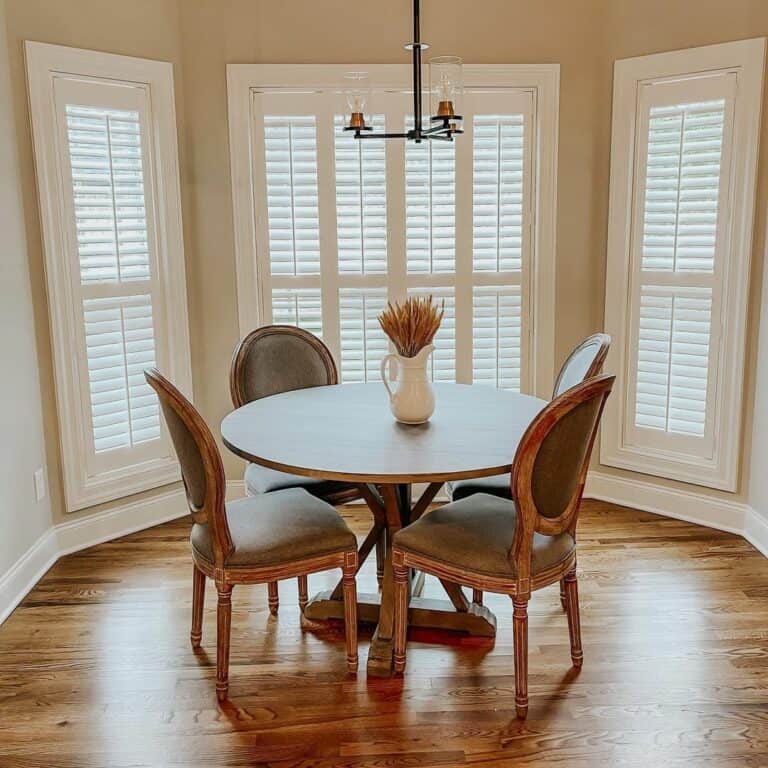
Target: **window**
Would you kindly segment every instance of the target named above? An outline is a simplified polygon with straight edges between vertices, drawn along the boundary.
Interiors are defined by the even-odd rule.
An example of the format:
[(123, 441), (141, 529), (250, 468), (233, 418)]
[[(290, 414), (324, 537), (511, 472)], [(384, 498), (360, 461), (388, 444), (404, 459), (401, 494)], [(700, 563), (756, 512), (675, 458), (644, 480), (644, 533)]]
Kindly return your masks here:
[(67, 508), (75, 510), (178, 480), (179, 473), (154, 394), (144, 381), (143, 369), (156, 364), (186, 391), (191, 388), (172, 75), (170, 64), (27, 42), (29, 89), (43, 230)]
[(603, 463), (727, 490), (737, 488), (746, 316), (764, 45), (759, 39), (616, 62), (606, 312), (607, 328), (617, 342), (612, 353), (620, 385), (607, 407), (600, 457)]
[[(445, 319), (436, 339), (429, 372), (434, 381), (476, 383), (542, 394), (552, 388), (554, 189), (557, 83), (557, 67), (466, 67), (467, 91), (462, 106), (465, 134), (452, 143), (357, 140), (344, 131), (344, 101), (338, 89), (347, 67), (323, 66), (232, 65), (228, 66), (231, 144), (241, 332), (272, 322), (298, 324), (322, 337), (339, 363), (342, 383), (378, 381), (380, 362), (389, 345), (376, 320), (387, 302), (430, 293), (445, 305)], [(400, 131), (411, 126), (410, 68), (391, 65), (367, 67), (376, 83), (373, 124), (377, 130)]]

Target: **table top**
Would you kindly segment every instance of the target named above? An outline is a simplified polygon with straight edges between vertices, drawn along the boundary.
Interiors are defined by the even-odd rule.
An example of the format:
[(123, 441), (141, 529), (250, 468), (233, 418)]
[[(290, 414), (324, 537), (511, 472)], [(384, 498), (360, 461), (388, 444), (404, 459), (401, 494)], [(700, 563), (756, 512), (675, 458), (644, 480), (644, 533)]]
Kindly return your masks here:
[(434, 385), (436, 408), (429, 422), (421, 425), (407, 425), (396, 422), (390, 411), (387, 393), (381, 383), (325, 386), (292, 391), (254, 401), (230, 413), (222, 422), (221, 432), (225, 445), (236, 454), (253, 463), (300, 475), (353, 482), (390, 483), (437, 482), (499, 474), (509, 471), (518, 443), (526, 428), (547, 402), (541, 399), (484, 386), (443, 383)]

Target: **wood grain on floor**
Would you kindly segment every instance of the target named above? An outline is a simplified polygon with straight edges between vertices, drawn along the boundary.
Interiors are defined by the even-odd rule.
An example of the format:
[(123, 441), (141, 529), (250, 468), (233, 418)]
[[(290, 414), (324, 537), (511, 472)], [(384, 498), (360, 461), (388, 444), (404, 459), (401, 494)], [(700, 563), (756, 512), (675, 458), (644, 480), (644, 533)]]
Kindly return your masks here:
[[(220, 709), (215, 698), (215, 591), (209, 582), (201, 654), (195, 655), (189, 645), (191, 570), (186, 519), (170, 523), (61, 559), (0, 629), (0, 767), (31, 767), (240, 766), (373, 767), (474, 765), (497, 766), (768, 767), (768, 562), (740, 537), (604, 503), (585, 502), (579, 529), (579, 572), (585, 662), (579, 675), (570, 668), (566, 618), (559, 605), (558, 586), (534, 594), (530, 604), (530, 711), (525, 724), (515, 721), (510, 600), (489, 594), (485, 599), (500, 621), (495, 642), (458, 635), (411, 633), (405, 678), (366, 680), (365, 666), (370, 630), (361, 630), (359, 678), (346, 677), (342, 628), (301, 628), (295, 580), (280, 583), (280, 616), (269, 617), (266, 585), (234, 589), (230, 702)], [(370, 521), (364, 508), (348, 507), (343, 512), (361, 537)], [(336, 574), (310, 576), (310, 593), (333, 585)], [(375, 590), (375, 569), (370, 561), (360, 578), (361, 590)], [(425, 595), (440, 595), (440, 586), (428, 579)]]

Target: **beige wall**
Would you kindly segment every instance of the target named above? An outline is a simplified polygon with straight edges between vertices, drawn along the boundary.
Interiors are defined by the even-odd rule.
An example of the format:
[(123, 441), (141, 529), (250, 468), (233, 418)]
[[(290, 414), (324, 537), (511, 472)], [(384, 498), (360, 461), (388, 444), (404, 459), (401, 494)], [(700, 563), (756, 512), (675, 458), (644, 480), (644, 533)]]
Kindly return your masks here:
[(2, 253), (0, 257), (0, 320), (3, 360), (3, 374), (0, 378), (0, 428), (3, 438), (0, 442), (0, 539), (0, 577), (47, 531), (52, 520), (49, 496), (37, 503), (34, 490), (33, 473), (45, 463), (45, 452), (36, 348), (26, 247), (19, 184), (19, 167), (11, 102), (5, 38), (4, 5), (0, 1), (0, 232), (2, 236)]
[[(182, 164), (182, 183), (195, 395), (203, 415), (215, 425), (230, 407), (226, 378), (231, 352), (238, 337), (228, 142), (225, 64), (230, 63), (379, 63), (407, 61), (401, 47), (410, 35), (410, 0), (279, 0), (135, 0), (129, 4), (102, 0), (7, 0), (12, 84), (19, 142), (30, 265), (43, 388), (50, 393), (52, 372), (22, 58), (22, 40), (29, 39), (173, 61), (175, 67)], [(558, 186), (556, 357), (559, 361), (577, 340), (601, 327), (603, 314), (612, 67), (614, 58), (768, 34), (768, 1), (754, 0), (424, 0), (422, 35), (434, 54), (458, 53), (471, 63), (561, 63), (561, 90)], [(762, 253), (767, 165), (761, 162), (757, 253)], [(57, 446), (51, 441), (47, 456), (58, 509), (61, 501)], [(50, 398), (43, 413), (48, 434), (55, 432), (55, 412)], [(240, 462), (227, 456), (227, 467), (232, 477), (239, 471)], [(755, 273), (759, 278), (762, 257), (756, 258)], [(754, 365), (750, 362), (748, 380), (751, 388)]]

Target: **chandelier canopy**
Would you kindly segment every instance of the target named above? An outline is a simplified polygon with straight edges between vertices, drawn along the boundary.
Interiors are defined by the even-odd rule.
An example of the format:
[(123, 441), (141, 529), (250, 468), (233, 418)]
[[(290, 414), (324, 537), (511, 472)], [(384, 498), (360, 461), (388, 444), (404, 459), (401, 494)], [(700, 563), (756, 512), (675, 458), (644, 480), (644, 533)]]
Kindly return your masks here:
[(429, 125), (425, 128), (422, 104), (422, 52), (430, 47), (420, 41), (420, 0), (413, 0), (413, 42), (404, 47), (412, 52), (414, 120), (413, 128), (401, 133), (374, 133), (373, 128), (366, 123), (366, 110), (369, 114), (372, 90), (369, 73), (360, 71), (346, 73), (345, 78), (345, 90), (348, 112), (347, 124), (343, 130), (353, 132), (356, 139), (375, 138), (410, 140), (419, 143), (425, 140), (453, 141), (453, 136), (463, 133), (459, 104), (463, 93), (462, 59), (454, 56), (435, 57), (429, 61), (429, 87), (431, 115), (428, 119)]

